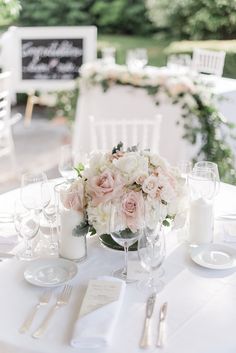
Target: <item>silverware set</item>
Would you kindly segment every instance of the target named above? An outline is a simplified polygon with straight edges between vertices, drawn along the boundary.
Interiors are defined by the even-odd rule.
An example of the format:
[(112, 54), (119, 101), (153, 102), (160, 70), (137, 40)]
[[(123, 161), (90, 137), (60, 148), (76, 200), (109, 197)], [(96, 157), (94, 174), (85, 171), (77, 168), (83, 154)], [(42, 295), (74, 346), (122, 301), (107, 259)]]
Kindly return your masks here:
[[(58, 294), (56, 302), (51, 308), (41, 324), (38, 328), (32, 335), (32, 337), (37, 338), (38, 338), (42, 337), (49, 325), (49, 323), (52, 317), (57, 310), (61, 307), (67, 304), (69, 301), (72, 290), (72, 286), (68, 285), (65, 285), (60, 293)], [(30, 312), (21, 326), (19, 330), (20, 333), (26, 333), (30, 328), (37, 313), (41, 306), (45, 306), (49, 304), (53, 293), (52, 290), (45, 290), (40, 297), (38, 302), (35, 306)]]
[[(151, 321), (153, 317), (154, 308), (155, 306), (156, 296), (155, 292), (148, 297), (146, 305), (146, 312), (144, 326), (141, 339), (139, 344), (140, 348), (148, 348), (152, 345), (151, 334)], [(160, 348), (164, 346), (165, 340), (166, 323), (167, 313), (167, 302), (166, 302), (161, 305), (159, 316), (157, 331), (158, 333), (157, 337), (156, 346)]]

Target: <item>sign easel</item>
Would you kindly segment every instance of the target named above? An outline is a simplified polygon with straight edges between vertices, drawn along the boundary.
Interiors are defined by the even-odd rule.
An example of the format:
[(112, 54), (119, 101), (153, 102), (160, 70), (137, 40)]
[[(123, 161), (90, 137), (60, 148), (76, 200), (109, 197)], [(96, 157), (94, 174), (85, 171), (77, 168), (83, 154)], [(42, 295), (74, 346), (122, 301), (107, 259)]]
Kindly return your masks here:
[(12, 98), (18, 93), (28, 93), (28, 98), (25, 115), (25, 123), (30, 124), (34, 104), (45, 104), (45, 95), (39, 96), (34, 95), (36, 90), (45, 93), (66, 90), (72, 90), (75, 86), (75, 81), (79, 74), (79, 69), (82, 64), (96, 59), (97, 39), (97, 29), (93, 26), (83, 26), (81, 27), (10, 27), (8, 31), (2, 36), (0, 41), (2, 49), (1, 54), (1, 65), (4, 71), (10, 71), (12, 74)]

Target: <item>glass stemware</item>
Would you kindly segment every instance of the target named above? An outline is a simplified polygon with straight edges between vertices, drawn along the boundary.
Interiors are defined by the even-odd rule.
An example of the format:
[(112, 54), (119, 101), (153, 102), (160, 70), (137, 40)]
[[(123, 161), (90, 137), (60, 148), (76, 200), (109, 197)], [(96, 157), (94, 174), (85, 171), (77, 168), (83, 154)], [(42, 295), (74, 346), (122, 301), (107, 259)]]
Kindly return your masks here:
[(39, 212), (48, 204), (50, 200), (50, 196), (48, 186), (48, 180), (46, 174), (42, 172), (38, 173), (26, 173), (22, 175), (21, 184), (21, 200), (25, 208), (29, 209), (33, 209), (39, 211)]
[(58, 255), (58, 242), (54, 235), (54, 228), (57, 216), (57, 205), (56, 198), (54, 190), (54, 184), (51, 184), (49, 188), (50, 196), (50, 200), (48, 204), (43, 208), (43, 214), (45, 218), (48, 222), (50, 227), (50, 232), (49, 251), (50, 255)]
[(128, 283), (134, 281), (127, 278), (128, 260), (128, 253), (129, 247), (137, 241), (140, 234), (140, 230), (135, 231), (137, 232), (132, 232), (130, 229), (123, 226), (125, 223), (124, 217), (122, 212), (122, 208), (120, 203), (116, 204), (111, 204), (110, 212), (109, 227), (109, 233), (114, 241), (124, 248), (124, 267), (113, 272), (113, 276), (124, 280)]
[(199, 171), (199, 168), (206, 169), (210, 169), (214, 174), (215, 172), (216, 182), (215, 193), (214, 197), (215, 196), (219, 193), (220, 189), (220, 178), (219, 174), (218, 165), (216, 163), (208, 161), (202, 161), (195, 163), (194, 168), (198, 168)]
[(212, 200), (215, 195), (216, 189), (216, 173), (211, 170), (212, 169), (195, 166), (194, 167), (188, 178), (191, 195), (191, 199), (196, 199), (200, 198), (208, 200)]
[[(144, 269), (148, 271), (149, 275), (148, 279), (139, 282), (137, 286), (141, 289), (146, 289), (152, 293), (161, 291), (164, 285), (163, 281), (159, 280), (164, 271), (161, 271), (161, 266), (164, 260), (166, 252), (165, 247), (165, 236), (163, 230), (162, 222), (157, 222), (154, 228), (145, 227), (143, 232), (140, 237), (138, 243), (138, 254), (141, 264)], [(155, 279), (153, 273), (155, 270), (159, 270), (156, 274), (160, 278), (157, 280)]]
[(66, 179), (68, 181), (74, 180), (77, 176), (77, 173), (74, 167), (74, 153), (71, 145), (69, 144), (68, 144), (61, 147), (59, 164), (58, 167), (58, 169), (62, 177)]
[(129, 50), (127, 51), (126, 60), (126, 65), (127, 65), (129, 70), (142, 69), (148, 63), (148, 59), (147, 50), (144, 48), (136, 48), (138, 49)]
[(25, 247), (22, 251), (17, 254), (18, 258), (22, 260), (31, 260), (38, 256), (36, 254), (33, 250), (32, 243), (32, 241), (36, 236), (39, 230), (39, 215), (37, 211), (31, 210), (27, 210), (21, 214), (21, 216), (18, 215), (16, 223), (15, 223), (21, 237), (24, 239), (25, 243)]

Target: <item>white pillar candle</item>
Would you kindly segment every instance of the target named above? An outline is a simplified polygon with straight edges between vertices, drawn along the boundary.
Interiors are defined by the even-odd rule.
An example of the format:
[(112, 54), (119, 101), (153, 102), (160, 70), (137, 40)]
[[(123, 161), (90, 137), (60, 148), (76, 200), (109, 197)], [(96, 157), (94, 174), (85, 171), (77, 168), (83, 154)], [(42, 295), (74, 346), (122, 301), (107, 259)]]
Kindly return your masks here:
[(86, 242), (84, 236), (77, 236), (73, 235), (73, 229), (81, 223), (82, 219), (81, 214), (73, 210), (65, 210), (61, 212), (61, 222), (60, 243), (60, 247), (59, 251), (61, 256), (68, 259), (75, 260), (80, 260), (86, 256)]
[(199, 199), (192, 201), (190, 206), (189, 217), (189, 244), (204, 244), (209, 243), (213, 241), (213, 227), (214, 223), (213, 208), (213, 204), (211, 201), (203, 199), (204, 198), (199, 198)]

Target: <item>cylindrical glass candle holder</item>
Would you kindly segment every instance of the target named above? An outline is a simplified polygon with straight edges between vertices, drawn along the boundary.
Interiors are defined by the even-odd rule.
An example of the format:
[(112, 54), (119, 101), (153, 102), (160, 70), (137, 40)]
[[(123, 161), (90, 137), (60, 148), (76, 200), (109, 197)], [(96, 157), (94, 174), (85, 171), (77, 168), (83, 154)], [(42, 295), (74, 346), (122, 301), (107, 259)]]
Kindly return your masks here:
[(59, 255), (64, 258), (75, 261), (83, 261), (87, 256), (87, 247), (86, 236), (88, 232), (88, 226), (86, 221), (85, 221), (83, 212), (78, 210), (78, 203), (79, 205), (82, 197), (80, 190), (75, 189), (71, 188), (71, 185), (67, 183), (63, 183), (55, 186), (55, 191), (57, 199), (57, 222), (59, 237)]

